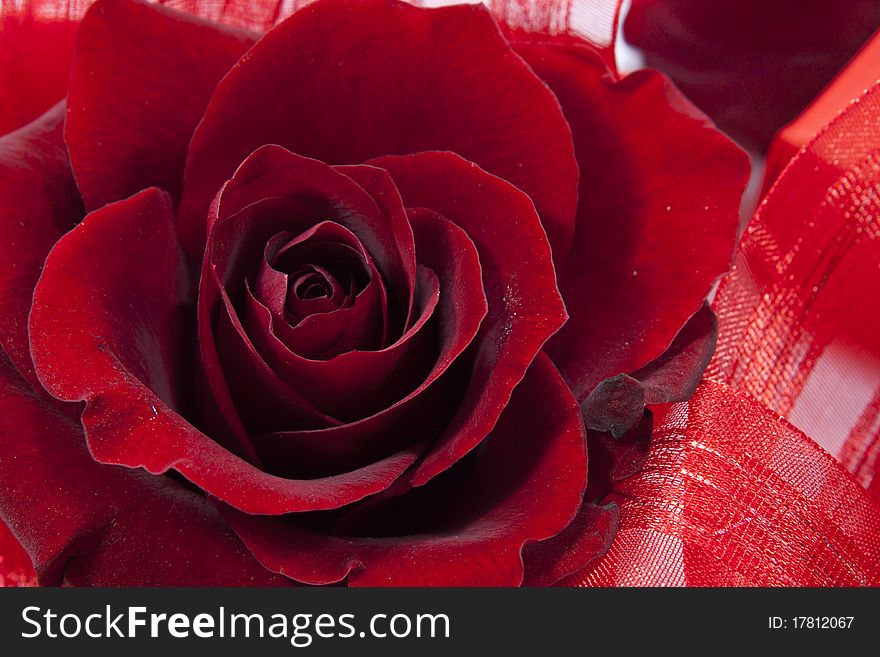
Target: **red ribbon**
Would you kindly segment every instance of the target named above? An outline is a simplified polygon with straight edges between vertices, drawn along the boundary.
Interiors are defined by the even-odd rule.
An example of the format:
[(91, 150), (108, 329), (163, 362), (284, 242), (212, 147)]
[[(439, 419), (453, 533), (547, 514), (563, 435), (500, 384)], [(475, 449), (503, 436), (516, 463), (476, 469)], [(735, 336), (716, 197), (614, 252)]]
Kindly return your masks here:
[(657, 425), (649, 458), (642, 472), (620, 483), (611, 496), (621, 507), (621, 529), (608, 554), (565, 583), (577, 585), (803, 586), (880, 585), (880, 305), (877, 301), (880, 284), (880, 85), (876, 85), (854, 102), (797, 154), (765, 199), (743, 236), (732, 272), (722, 284), (714, 304), (721, 328), (718, 349), (704, 381), (690, 402), (673, 406)]

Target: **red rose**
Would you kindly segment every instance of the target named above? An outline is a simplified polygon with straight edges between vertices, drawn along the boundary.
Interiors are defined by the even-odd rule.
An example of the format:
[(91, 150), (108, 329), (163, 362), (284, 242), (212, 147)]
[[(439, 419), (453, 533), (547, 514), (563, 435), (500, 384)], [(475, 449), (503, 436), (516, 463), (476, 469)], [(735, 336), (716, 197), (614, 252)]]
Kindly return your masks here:
[(390, 0), (318, 0), (260, 36), (132, 0), (98, 0), (80, 25), (65, 102), (0, 141), (0, 219), (6, 234), (0, 290), (3, 441), (0, 463), (0, 514), (30, 554), (42, 582), (80, 584), (552, 584), (604, 552), (615, 532), (616, 507), (599, 505), (609, 483), (637, 469), (652, 425), (645, 406), (691, 395), (714, 345), (714, 319), (701, 303), (731, 258), (747, 160), (658, 74), (644, 71), (620, 80), (585, 41), (521, 33), (502, 26), (480, 5), (427, 10)]

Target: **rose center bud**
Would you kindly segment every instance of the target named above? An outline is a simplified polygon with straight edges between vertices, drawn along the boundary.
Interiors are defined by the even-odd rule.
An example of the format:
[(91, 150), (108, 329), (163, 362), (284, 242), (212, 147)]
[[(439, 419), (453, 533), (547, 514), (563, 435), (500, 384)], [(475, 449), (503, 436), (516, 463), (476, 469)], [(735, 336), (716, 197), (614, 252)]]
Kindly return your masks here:
[[(370, 257), (358, 238), (345, 227), (328, 219), (317, 223), (300, 234), (287, 230), (274, 234), (266, 241), (262, 256), (252, 267), (245, 284), (252, 300), (267, 310), (270, 317), (271, 343), (280, 342), (292, 352), (307, 358), (324, 360), (351, 349), (381, 349), (385, 327), (380, 277), (376, 275)], [(254, 317), (247, 324), (254, 326)]]
[(291, 283), (288, 292), (288, 296), (293, 293), (298, 299), (307, 300), (322, 298), (331, 298), (333, 291), (333, 281), (329, 280), (326, 272), (317, 267), (312, 267), (313, 271), (310, 271), (302, 275)]
[(261, 267), (269, 267), (287, 277), (287, 287), (284, 307), (288, 322), (294, 324), (314, 314), (350, 307), (357, 296), (365, 289), (371, 278), (371, 273), (363, 255), (352, 245), (333, 240), (328, 233), (340, 231), (329, 228), (330, 224), (319, 224), (315, 230), (287, 241), (273, 257), (266, 257)]

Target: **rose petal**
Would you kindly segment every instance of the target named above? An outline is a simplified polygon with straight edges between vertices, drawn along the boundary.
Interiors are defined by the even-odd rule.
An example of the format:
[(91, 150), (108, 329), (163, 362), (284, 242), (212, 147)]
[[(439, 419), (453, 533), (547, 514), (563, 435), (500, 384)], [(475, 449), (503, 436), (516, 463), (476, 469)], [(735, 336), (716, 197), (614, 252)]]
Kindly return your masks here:
[[(211, 229), (200, 285), (199, 299), (200, 347), (208, 384), (219, 406), (229, 409), (225, 414), (233, 426), (241, 415), (250, 433), (287, 428), (312, 429), (338, 425), (340, 420), (321, 411), (288, 381), (272, 368), (254, 344), (259, 335), (247, 335), (232, 298), (242, 298), (242, 305), (247, 305), (244, 283), (248, 270), (261, 261), (260, 255), (270, 238), (282, 231), (303, 232), (315, 227), (317, 217), (338, 216), (378, 251), (387, 271), (396, 275), (398, 294), (408, 299), (410, 284), (401, 256), (406, 240), (382, 232), (382, 217), (369, 196), (351, 180), (321, 163), (297, 156), (279, 147), (266, 147), (254, 153), (219, 195), (212, 212)], [(291, 337), (284, 326), (276, 323), (274, 329), (282, 338)], [(267, 330), (269, 323), (268, 309), (262, 308), (265, 315), (260, 321)], [(406, 231), (411, 242), (411, 230), (407, 224)], [(291, 196), (273, 196), (282, 192)], [(251, 203), (251, 197), (262, 199)]]
[(285, 581), (266, 572), (252, 557), (204, 497), (167, 478), (95, 462), (90, 456), (77, 417), (69, 417), (63, 407), (37, 395), (0, 354), (0, 413), (5, 420), (0, 425), (0, 515), (8, 523), (33, 560), (42, 585), (68, 584), (98, 586), (202, 586), (283, 585)]
[[(248, 434), (259, 431), (265, 431), (277, 426), (299, 426), (307, 428), (324, 428), (341, 424), (340, 420), (323, 413), (273, 370), (260, 353), (246, 332), (225, 291), (220, 291), (221, 304), (212, 340), (202, 339), (203, 361), (211, 363), (212, 389), (215, 394), (229, 394), (236, 412)], [(209, 296), (208, 288), (203, 285), (201, 297)], [(268, 315), (262, 319), (266, 322), (270, 321)]]
[[(200, 344), (209, 382), (220, 404), (228, 394), (221, 384), (223, 378), (213, 342), (213, 317), (218, 316), (217, 335), (222, 335), (227, 368), (246, 369), (263, 383), (257, 387), (238, 379), (229, 380), (252, 431), (269, 431), (284, 428), (315, 429), (339, 424), (337, 419), (323, 413), (279, 377), (264, 361), (241, 325), (229, 295), (238, 295), (248, 268), (271, 236), (283, 230), (298, 232), (328, 218), (337, 221), (356, 235), (376, 264), (397, 305), (411, 298), (415, 281), (410, 279), (410, 268), (414, 266), (412, 231), (408, 223), (386, 208), (382, 211), (366, 191), (345, 175), (318, 161), (296, 155), (278, 146), (265, 146), (252, 153), (217, 197), (211, 211), (210, 234), (199, 297)], [(276, 198), (299, 204), (301, 209), (282, 213), (250, 211), (259, 204)], [(256, 425), (262, 417), (273, 422), (261, 428)], [(394, 200), (385, 195), (382, 203), (386, 206)]]
[[(240, 312), (254, 320), (256, 315), (262, 315), (261, 306), (271, 313), (271, 321), (256, 326), (266, 334), (268, 340), (277, 341), (287, 350), (304, 357), (325, 360), (354, 349), (378, 349), (386, 346), (387, 326), (387, 296), (381, 276), (369, 254), (354, 234), (339, 223), (324, 221), (290, 241), (273, 259), (280, 263), (261, 266), (253, 296), (247, 289)], [(273, 298), (259, 287), (265, 271), (288, 277), (274, 268), (283, 265), (285, 269), (293, 268), (312, 273), (305, 276), (315, 276), (318, 271), (333, 292), (328, 296), (310, 299), (297, 298), (295, 293), (285, 293), (286, 299)], [(298, 269), (290, 257), (308, 258), (311, 253), (311, 262), (320, 262), (329, 268), (300, 264)], [(313, 240), (311, 251), (293, 250), (299, 240)], [(338, 271), (347, 280), (344, 286), (334, 275), (330, 269)], [(296, 281), (287, 286), (293, 291)], [(248, 326), (249, 334), (254, 327)]]
[[(327, 220), (318, 224), (288, 242), (278, 253), (276, 266), (293, 273), (282, 313), (274, 313), (279, 320), (283, 320), (285, 313), (298, 320), (315, 314), (323, 314), (338, 309), (342, 301), (350, 295), (359, 295), (372, 283), (374, 302), (378, 305), (377, 287), (381, 286), (380, 276), (368, 254), (353, 233), (340, 224)], [(319, 295), (309, 294), (309, 289), (318, 289)], [(376, 319), (380, 327), (382, 322), (381, 313)]]
[[(371, 280), (366, 289), (347, 306), (339, 307), (329, 298), (316, 299), (327, 303), (308, 307), (314, 311), (291, 327), (283, 317), (280, 321), (246, 289), (243, 313), (246, 332), (253, 337), (258, 333), (262, 341), (259, 348), (263, 354), (267, 348), (280, 354), (293, 353), (306, 359), (327, 360), (354, 350), (367, 350), (381, 348), (384, 323), (382, 319), (382, 304), (378, 289), (381, 285), (379, 281)], [(287, 316), (295, 321), (295, 317)]]
[(644, 410), (639, 422), (619, 438), (615, 438), (611, 434), (592, 430), (587, 430), (590, 468), (587, 488), (585, 499), (591, 501), (603, 500), (610, 491), (612, 484), (635, 474), (640, 471), (647, 459), (650, 447), (654, 424), (654, 414), (649, 410)]
[[(313, 225), (315, 210), (305, 203), (292, 198), (268, 196), (250, 204), (230, 216), (212, 220), (211, 237), (202, 267), (198, 299), (199, 346), (205, 385), (231, 430), (245, 437), (248, 433), (241, 421), (247, 423), (262, 416), (275, 417), (281, 409), (285, 421), (312, 427), (338, 426), (339, 421), (323, 414), (278, 377), (263, 360), (245, 334), (229, 296), (230, 292), (240, 299), (244, 294), (246, 277), (274, 235), (286, 228), (306, 230)], [(223, 367), (239, 372), (245, 367), (245, 376), (227, 377)], [(222, 360), (215, 342), (221, 335), (225, 344)], [(254, 386), (249, 379), (255, 378), (258, 383)]]
[(615, 81), (590, 49), (522, 43), (516, 48), (556, 93), (570, 122), (581, 172), (580, 199), (576, 236), (560, 287), (571, 319), (547, 348), (580, 400), (602, 380), (622, 372), (633, 372), (661, 354), (708, 293), (714, 281), (730, 267), (735, 239), (740, 201), (748, 174), (748, 159), (687, 102), (661, 74), (644, 70)]
[[(318, 584), (337, 582), (347, 578), (350, 585), (455, 585), (460, 586), (519, 585), (523, 577), (522, 550), (525, 543), (552, 537), (569, 524), (579, 507), (586, 474), (584, 435), (578, 408), (566, 385), (545, 355), (538, 356), (471, 468), (448, 492), (439, 480), (390, 503), (402, 502), (397, 511), (416, 520), (419, 530), (410, 534), (371, 539), (325, 535), (295, 526), (295, 520), (259, 518), (225, 508), (221, 510), (263, 566), (299, 581)], [(434, 507), (431, 487), (441, 487), (443, 513)]]
[(604, 555), (608, 550), (619, 526), (620, 512), (617, 505), (598, 506), (584, 501), (574, 520), (561, 532), (552, 538), (527, 545), (523, 550), (523, 558), (525, 570), (523, 585), (534, 587), (551, 586), (571, 574), (579, 571), (594, 559)]
[(253, 297), (250, 290), (246, 290), (244, 313), (247, 333), (251, 335), (260, 330), (265, 336), (265, 340), (277, 343), (278, 348), (315, 360), (328, 360), (343, 353), (358, 349), (378, 348), (382, 343), (381, 337), (383, 328), (381, 295), (377, 292), (382, 283), (372, 280), (358, 298), (350, 301), (350, 305), (339, 307), (331, 306), (305, 317), (292, 327), (286, 322), (270, 315), (268, 319), (258, 320), (268, 309)]
[(0, 520), (0, 587), (28, 587), (37, 585), (37, 576), (29, 556), (18, 540), (4, 523)]
[[(407, 276), (412, 279), (415, 275), (416, 267), (416, 249), (410, 221), (404, 208), (399, 191), (388, 173), (382, 169), (365, 165), (341, 165), (334, 168), (353, 180), (371, 196), (382, 214), (386, 217), (387, 225), (391, 226), (400, 243), (403, 262)], [(399, 300), (401, 305), (409, 310), (400, 332), (408, 330), (417, 319), (412, 295), (416, 292), (412, 286), (410, 299)]]
[[(219, 229), (212, 231), (199, 284), (197, 315), (200, 369), (204, 374), (197, 386), (204, 395), (208, 418), (214, 416), (210, 411), (214, 408), (225, 423), (226, 429), (249, 443), (248, 432), (243, 423), (268, 413), (270, 417), (280, 409), (293, 421), (312, 427), (338, 426), (338, 421), (321, 413), (281, 380), (265, 363), (249, 340), (234, 340), (234, 336), (244, 333), (236, 314), (230, 311), (232, 304), (228, 296), (227, 287), (241, 297), (249, 266), (258, 260), (271, 238), (285, 227), (305, 230), (312, 222), (312, 209), (302, 202), (286, 197), (266, 197), (221, 220), (214, 220)], [(248, 378), (257, 378), (256, 387), (242, 377), (228, 378), (223, 368), (235, 360), (238, 368), (247, 367)], [(219, 334), (233, 336), (233, 342), (225, 348), (225, 362), (221, 361), (216, 342)], [(248, 397), (252, 398), (241, 409), (237, 403)], [(230, 388), (238, 388), (237, 396)]]
[(39, 15), (35, 10), (33, 2), (18, 4), (4, 2), (0, 14), (0, 100), (0, 136), (26, 125), (39, 117), (64, 97), (66, 92), (77, 22), (59, 17), (53, 20)]
[(190, 146), (181, 216), (183, 241), (192, 254), (200, 254), (206, 212), (216, 191), (250, 152), (266, 143), (277, 143), (298, 153), (333, 163), (358, 163), (377, 156), (438, 149), (456, 152), (522, 188), (535, 201), (560, 262), (570, 247), (576, 201), (577, 166), (573, 157), (570, 132), (554, 97), (511, 50), (486, 8), (473, 5), (425, 9), (390, 0), (367, 0), (356, 3), (326, 0), (306, 6), (268, 33), (220, 83)]
[(645, 405), (645, 389), (639, 381), (626, 374), (620, 374), (609, 378), (597, 385), (581, 403), (585, 424), (591, 430), (611, 433), (613, 437), (619, 438), (632, 428), (643, 416)]
[(276, 234), (266, 242), (263, 252), (263, 259), (251, 286), (257, 299), (271, 311), (274, 316), (283, 318), (290, 283), (288, 274), (281, 271), (272, 266), (278, 250), (292, 238), (292, 233), (284, 231)]
[(471, 450), (488, 434), (514, 390), (545, 342), (567, 319), (557, 286), (549, 245), (531, 200), (515, 187), (451, 153), (430, 152), (415, 155), (379, 158), (373, 162), (391, 173), (407, 207), (429, 208), (460, 226), (473, 241), (479, 253), (488, 304), (488, 313), (474, 342), (477, 351), (463, 399), (454, 418), (438, 444), (412, 473), (412, 483), (418, 487), (447, 469)]
[(686, 401), (693, 395), (714, 353), (718, 335), (718, 320), (707, 302), (692, 316), (677, 335), (668, 349), (659, 357), (643, 368), (633, 373), (633, 377), (641, 382), (645, 389), (645, 400), (647, 404), (659, 404)]
[(0, 228), (4, 236), (0, 244), (0, 344), (20, 372), (32, 384), (37, 385), (31, 361), (27, 331), (27, 320), (34, 288), (46, 257), (55, 241), (82, 218), (83, 210), (69, 166), (62, 138), (64, 104), (59, 104), (28, 126), (0, 138)]
[(187, 146), (217, 82), (255, 41), (255, 35), (218, 25), (155, 4), (129, 0), (97, 0), (84, 17), (78, 34), (69, 87), (66, 138), (76, 179), (88, 209), (92, 210), (110, 202), (123, 199), (149, 186), (159, 186), (176, 197), (180, 190)]
[[(179, 414), (178, 385), (188, 368), (176, 333), (181, 322), (181, 260), (168, 196), (153, 188), (93, 213), (54, 246), (36, 290), (30, 320), (30, 333), (35, 370), (48, 392), (65, 401), (87, 401), (81, 420), (91, 452), (98, 462), (146, 469), (156, 474), (175, 469), (206, 492), (248, 512), (270, 514), (336, 508), (385, 489), (413, 462), (418, 452), (416, 448), (393, 455), (362, 470), (317, 480), (288, 480), (266, 474), (205, 435)], [(132, 263), (150, 263), (149, 268), (134, 267)], [(245, 450), (246, 445), (230, 446)]]
[(610, 432), (614, 438), (619, 438), (633, 429), (641, 419), (646, 404), (661, 404), (687, 400), (693, 395), (714, 352), (718, 333), (717, 319), (707, 302), (691, 317), (675, 338), (670, 346), (661, 356), (631, 375), (621, 374), (607, 379), (594, 388), (582, 402), (585, 422), (589, 429), (602, 432)]

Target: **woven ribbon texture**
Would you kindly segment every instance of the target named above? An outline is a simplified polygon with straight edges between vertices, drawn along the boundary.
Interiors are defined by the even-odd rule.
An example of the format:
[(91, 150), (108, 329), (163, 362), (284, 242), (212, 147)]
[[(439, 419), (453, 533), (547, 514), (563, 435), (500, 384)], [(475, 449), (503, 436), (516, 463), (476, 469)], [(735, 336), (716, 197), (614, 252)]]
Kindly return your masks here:
[(880, 306), (877, 302), (880, 281), (880, 87), (873, 87), (844, 111), (796, 156), (765, 199), (742, 239), (733, 271), (723, 282), (714, 303), (720, 325), (719, 345), (704, 381), (691, 401), (671, 407), (657, 426), (648, 463), (640, 473), (622, 482), (611, 496), (622, 510), (622, 528), (608, 554), (566, 583), (580, 585), (799, 586), (880, 585), (880, 461)]

